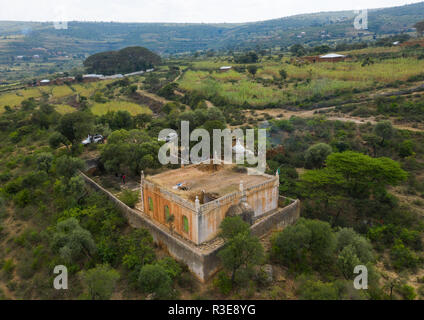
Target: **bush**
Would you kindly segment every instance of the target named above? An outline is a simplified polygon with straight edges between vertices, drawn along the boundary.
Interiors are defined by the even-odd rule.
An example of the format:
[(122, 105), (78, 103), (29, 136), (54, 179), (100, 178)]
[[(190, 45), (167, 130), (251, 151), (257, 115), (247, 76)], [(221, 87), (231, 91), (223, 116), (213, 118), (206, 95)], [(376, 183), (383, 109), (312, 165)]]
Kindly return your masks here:
[(156, 265), (161, 266), (167, 273), (170, 277), (172, 281), (173, 280), (177, 278), (181, 275), (182, 269), (179, 263), (170, 257), (165, 257), (157, 262)]
[(232, 282), (230, 278), (225, 272), (221, 271), (222, 272), (219, 272), (217, 276), (214, 280), (213, 283), (215, 288), (217, 288), (221, 294), (226, 295), (227, 295), (231, 292), (232, 288)]
[(10, 276), (13, 272), (16, 266), (13, 261), (12, 259), (6, 259), (3, 264), (2, 269), (6, 274)]
[(306, 167), (311, 168), (318, 168), (322, 167), (327, 157), (332, 151), (331, 147), (327, 144), (323, 143), (319, 143), (308, 148), (305, 154)]
[(119, 199), (123, 202), (128, 206), (132, 208), (134, 208), (136, 203), (138, 202), (138, 198), (139, 196), (137, 191), (131, 191), (133, 190), (125, 189), (119, 197)]
[(310, 269), (311, 267), (323, 270), (327, 269), (333, 263), (336, 244), (336, 239), (330, 225), (325, 222), (317, 220), (309, 220), (301, 218), (295, 225), (289, 226), (281, 232), (275, 234), (271, 241), (271, 257), (291, 269), (297, 271)]
[(138, 283), (141, 290), (147, 294), (153, 294), (155, 299), (166, 299), (172, 297), (172, 281), (170, 277), (166, 271), (163, 267), (159, 265), (147, 264), (141, 268), (138, 278)]
[(301, 279), (300, 284), (298, 288), (299, 294), (299, 298), (302, 300), (336, 300), (339, 298), (338, 294), (338, 290), (336, 286), (332, 283), (325, 283), (319, 280)]
[(403, 285), (397, 288), (397, 292), (406, 300), (413, 300), (415, 299), (417, 295), (414, 288), (406, 284)]
[(26, 189), (19, 191), (15, 196), (13, 200), (14, 200), (15, 204), (20, 208), (23, 208), (28, 205), (31, 201), (31, 196), (29, 191), (27, 190), (29, 189)]
[(397, 239), (390, 253), (392, 264), (395, 269), (401, 270), (409, 268), (414, 269), (418, 266), (419, 260), (415, 253), (408, 248), (404, 246), (401, 240)]
[(89, 270), (82, 273), (82, 277), (88, 290), (88, 295), (91, 299), (96, 300), (103, 300), (110, 299), (116, 285), (116, 283), (120, 277), (119, 273), (115, 270), (111, 268), (107, 265), (98, 265), (94, 268)]

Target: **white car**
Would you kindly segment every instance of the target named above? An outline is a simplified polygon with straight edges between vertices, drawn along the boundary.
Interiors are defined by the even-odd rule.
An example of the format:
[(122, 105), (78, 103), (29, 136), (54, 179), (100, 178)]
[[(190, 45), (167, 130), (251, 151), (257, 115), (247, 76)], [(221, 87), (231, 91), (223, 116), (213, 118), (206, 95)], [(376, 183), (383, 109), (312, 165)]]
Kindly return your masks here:
[(92, 138), (95, 143), (103, 143), (104, 137), (102, 135), (98, 134), (97, 134), (92, 137), (94, 138)]
[(87, 145), (93, 143), (103, 143), (104, 137), (102, 135), (98, 134), (97, 134), (93, 136), (92, 135), (88, 135), (88, 137), (81, 142), (83, 145)]

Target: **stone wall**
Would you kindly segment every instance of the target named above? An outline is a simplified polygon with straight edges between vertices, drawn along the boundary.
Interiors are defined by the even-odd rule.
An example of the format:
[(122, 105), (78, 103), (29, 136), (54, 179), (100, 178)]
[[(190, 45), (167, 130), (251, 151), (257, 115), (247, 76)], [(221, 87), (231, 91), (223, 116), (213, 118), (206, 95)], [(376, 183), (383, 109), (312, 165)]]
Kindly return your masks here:
[(300, 200), (293, 200), (292, 203), (287, 206), (280, 208), (273, 213), (262, 218), (251, 226), (252, 232), (255, 236), (262, 237), (270, 232), (274, 230), (282, 230), (287, 226), (295, 223), (299, 219), (300, 215)]
[[(150, 233), (156, 243), (166, 249), (171, 256), (180, 261), (186, 264), (193, 274), (202, 282), (206, 281), (218, 271), (220, 267), (220, 263), (217, 254), (222, 245), (216, 247), (208, 250), (202, 250), (187, 241), (182, 239), (176, 235), (171, 234), (168, 229), (141, 212), (130, 208), (111, 193), (84, 174), (80, 173), (88, 185), (99, 191), (105, 193), (108, 197), (124, 215), (130, 225), (136, 228), (146, 228)], [(288, 225), (293, 223), (298, 219), (300, 210), (300, 202), (296, 200), (287, 206), (279, 209), (265, 217), (260, 219), (251, 227), (254, 235), (261, 237), (265, 235), (275, 228), (281, 229)]]

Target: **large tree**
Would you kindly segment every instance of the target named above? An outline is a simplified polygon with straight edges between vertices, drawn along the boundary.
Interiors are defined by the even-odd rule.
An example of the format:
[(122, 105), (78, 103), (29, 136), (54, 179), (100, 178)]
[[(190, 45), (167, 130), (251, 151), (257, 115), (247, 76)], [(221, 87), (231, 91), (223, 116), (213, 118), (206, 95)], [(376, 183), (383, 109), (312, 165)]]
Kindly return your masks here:
[(91, 258), (96, 251), (96, 246), (91, 234), (80, 226), (78, 220), (74, 218), (69, 218), (69, 219), (59, 222), (56, 227), (52, 240), (52, 247), (55, 252), (59, 253), (64, 260), (69, 263), (74, 263), (83, 257), (87, 257)]
[(272, 240), (271, 256), (277, 261), (288, 267), (292, 270), (306, 270), (312, 268), (319, 270), (325, 270), (329, 268), (333, 261), (333, 254), (336, 247), (336, 239), (330, 225), (325, 222), (317, 220), (308, 220), (301, 218), (295, 225), (289, 226), (282, 232), (275, 234)]
[(252, 235), (248, 224), (244, 222), (239, 216), (235, 217), (228, 217), (223, 220), (220, 226), (221, 230), (221, 235), (224, 239), (225, 243), (224, 247), (219, 251), (218, 255), (220, 258), (225, 269), (231, 273), (231, 280), (234, 285), (237, 273), (242, 269), (249, 271), (251, 267), (260, 263), (261, 263), (264, 257), (264, 253), (263, 248), (258, 238)]
[(57, 130), (64, 136), (72, 143), (75, 143), (79, 139), (89, 134), (93, 126), (93, 117), (91, 114), (84, 112), (74, 112), (66, 114), (60, 119), (59, 124)]
[[(326, 162), (326, 167), (322, 169), (311, 170), (302, 175), (301, 180), (298, 186), (302, 196), (312, 202), (310, 208), (321, 215), (323, 214), (333, 216), (333, 225), (337, 224), (341, 213), (352, 211), (358, 213), (364, 214), (363, 209), (368, 209), (371, 198), (375, 204), (380, 197), (385, 198), (387, 186), (398, 184), (406, 179), (407, 173), (401, 169), (399, 163), (388, 158), (373, 158), (363, 154), (350, 151), (340, 153), (334, 153), (328, 156)], [(356, 219), (355, 214), (351, 218)]]

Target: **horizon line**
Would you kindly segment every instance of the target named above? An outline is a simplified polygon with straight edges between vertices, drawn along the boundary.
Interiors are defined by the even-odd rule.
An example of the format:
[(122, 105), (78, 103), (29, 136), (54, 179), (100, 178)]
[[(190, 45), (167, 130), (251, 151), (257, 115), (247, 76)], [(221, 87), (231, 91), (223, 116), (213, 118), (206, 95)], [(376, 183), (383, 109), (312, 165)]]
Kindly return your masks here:
[(418, 2), (409, 3), (402, 5), (373, 8), (351, 9), (331, 11), (317, 11), (295, 14), (273, 18), (261, 20), (238, 22), (179, 22), (163, 21), (151, 22), (135, 21), (93, 20), (77, 20), (73, 19), (69, 20), (6, 20), (0, 19), (0, 22), (12, 22), (43, 23), (65, 22), (69, 23), (73, 22), (88, 23), (104, 23), (141, 24), (208, 24), (213, 25), (226, 24), (230, 24), (234, 25), (241, 24), (257, 23), (269, 21), (289, 18), (299, 16), (318, 14), (329, 13), (354, 12), (358, 10), (367, 10), (371, 11), (408, 6), (424, 3), (424, 1), (420, 1)]

